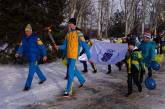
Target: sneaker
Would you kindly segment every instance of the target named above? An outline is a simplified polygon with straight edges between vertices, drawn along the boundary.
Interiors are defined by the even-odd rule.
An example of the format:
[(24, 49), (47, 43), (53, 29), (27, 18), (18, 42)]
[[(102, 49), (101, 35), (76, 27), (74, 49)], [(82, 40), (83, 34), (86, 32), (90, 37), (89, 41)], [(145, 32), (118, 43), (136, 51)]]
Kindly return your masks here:
[(46, 80), (47, 79), (40, 81), (39, 84), (43, 84)]
[(63, 96), (64, 97), (70, 97), (69, 93), (65, 92)]
[(78, 86), (79, 89), (83, 87), (85, 85), (83, 84), (82, 84)]
[(25, 91), (29, 91), (30, 89), (30, 87), (26, 87), (22, 90)]

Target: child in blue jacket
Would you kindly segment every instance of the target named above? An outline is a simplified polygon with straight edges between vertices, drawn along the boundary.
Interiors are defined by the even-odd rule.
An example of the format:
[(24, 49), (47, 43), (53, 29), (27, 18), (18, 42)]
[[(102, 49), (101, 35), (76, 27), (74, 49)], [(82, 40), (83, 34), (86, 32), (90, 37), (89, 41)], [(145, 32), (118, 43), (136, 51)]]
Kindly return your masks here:
[(156, 52), (155, 54), (156, 43), (153, 41), (151, 41), (151, 34), (149, 33), (145, 33), (144, 36), (144, 38), (139, 47), (139, 50), (142, 51), (143, 61), (145, 64), (145, 65), (148, 69), (148, 76), (151, 77), (152, 75), (152, 68), (150, 66), (151, 62), (155, 60), (155, 58)]

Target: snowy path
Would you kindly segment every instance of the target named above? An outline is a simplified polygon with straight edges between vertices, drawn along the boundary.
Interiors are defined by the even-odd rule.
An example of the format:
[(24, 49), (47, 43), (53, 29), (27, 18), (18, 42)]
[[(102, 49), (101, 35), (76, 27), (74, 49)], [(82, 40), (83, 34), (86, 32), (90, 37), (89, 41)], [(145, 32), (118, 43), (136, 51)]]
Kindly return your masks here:
[(32, 88), (31, 90), (27, 92), (23, 92), (22, 90), (24, 87), (28, 71), (28, 70), (27, 66), (0, 66), (0, 79), (1, 83), (0, 88), (0, 95), (1, 101), (0, 103), (1, 109), (13, 109), (18, 107), (22, 105), (25, 105), (33, 103), (39, 101), (39, 100), (48, 99), (58, 94), (65, 89), (64, 88), (64, 87), (66, 83), (63, 78), (64, 78), (65, 74), (66, 68), (61, 65), (58, 63), (53, 63), (49, 64), (41, 65), (41, 68), (44, 72), (47, 78), (47, 80), (44, 84), (40, 85), (38, 83), (38, 78), (35, 74), (35, 76), (33, 80)]
[[(0, 82), (1, 80), (0, 89), (0, 96), (1, 100), (0, 104), (1, 108), (0, 109), (14, 109), (19, 107), (22, 106), (35, 103), (41, 100), (47, 100), (52, 98), (55, 96), (62, 94), (65, 88), (66, 84), (66, 80), (64, 80), (66, 69), (60, 62), (55, 62), (57, 63), (52, 63), (48, 64), (40, 65), (40, 67), (45, 74), (47, 78), (47, 80), (44, 84), (40, 85), (38, 83), (38, 78), (35, 74), (35, 76), (33, 79), (32, 88), (31, 90), (27, 92), (23, 92), (22, 90), (24, 87), (25, 82), (27, 77), (28, 69), (28, 67), (26, 66), (18, 66), (20, 65), (14, 66), (5, 66), (1, 65), (0, 68)], [(88, 75), (88, 80), (93, 81), (97, 81), (92, 76)], [(82, 66), (79, 64), (80, 69), (82, 70)], [(76, 79), (76, 84), (78, 84), (78, 83)]]
[[(66, 80), (64, 80), (66, 69), (60, 62), (53, 63), (41, 65), (41, 68), (44, 72), (47, 78), (47, 80), (44, 84), (40, 85), (38, 83), (38, 76), (33, 79), (32, 89), (27, 92), (23, 92), (22, 90), (24, 86), (26, 79), (28, 70), (27, 66), (0, 66), (0, 82), (1, 80), (0, 89), (0, 96), (1, 100), (0, 105), (0, 109), (69, 109), (84, 109), (94, 109), (92, 108), (98, 109), (102, 108), (103, 109), (165, 109), (165, 87), (163, 87), (165, 84), (164, 80), (165, 78), (164, 69), (153, 75), (156, 79), (158, 84), (157, 89), (153, 91), (148, 91), (143, 85), (144, 89), (140, 95), (137, 91), (131, 97), (126, 99), (124, 96), (127, 90), (126, 81), (127, 77), (125, 69), (120, 73), (114, 65), (112, 68), (112, 74), (109, 75), (105, 74), (107, 71), (107, 66), (101, 65), (97, 65), (98, 73), (94, 74), (90, 72), (92, 72), (91, 67), (89, 67), (89, 72), (85, 75), (87, 82), (86, 82), (84, 90), (79, 91), (77, 97), (71, 100), (67, 101), (59, 100), (58, 98), (64, 91), (66, 84)], [(78, 68), (82, 71), (82, 65), (78, 63)], [(75, 78), (75, 88), (79, 84)]]

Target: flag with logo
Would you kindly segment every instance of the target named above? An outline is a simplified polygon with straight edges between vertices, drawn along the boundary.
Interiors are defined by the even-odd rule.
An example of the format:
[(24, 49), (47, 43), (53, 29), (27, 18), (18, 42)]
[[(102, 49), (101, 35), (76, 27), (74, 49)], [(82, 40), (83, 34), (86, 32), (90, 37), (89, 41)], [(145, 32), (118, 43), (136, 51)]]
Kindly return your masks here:
[(122, 61), (125, 57), (126, 54), (128, 50), (128, 44), (124, 43), (126, 44), (111, 43), (109, 42), (99, 41), (95, 41), (90, 50), (91, 54), (91, 61), (97, 64), (107, 64), (105, 65), (112, 64), (116, 64), (118, 62)]

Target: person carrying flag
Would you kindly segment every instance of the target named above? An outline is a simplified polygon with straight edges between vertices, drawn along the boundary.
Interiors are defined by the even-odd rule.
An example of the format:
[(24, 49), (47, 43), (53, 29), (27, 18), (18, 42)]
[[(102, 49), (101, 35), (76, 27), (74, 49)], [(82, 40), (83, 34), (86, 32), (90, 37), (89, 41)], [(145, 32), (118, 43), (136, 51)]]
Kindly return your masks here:
[[(87, 61), (79, 61), (83, 64), (84, 70), (81, 72), (87, 73), (88, 71)], [(84, 35), (85, 40), (89, 47), (93, 46), (92, 45), (92, 42), (88, 36), (89, 35)], [(93, 70), (93, 73), (96, 73), (97, 71), (96, 65), (94, 63), (90, 63)], [(81, 53), (80, 51), (80, 56), (84, 54), (85, 53), (85, 49), (82, 49)]]

